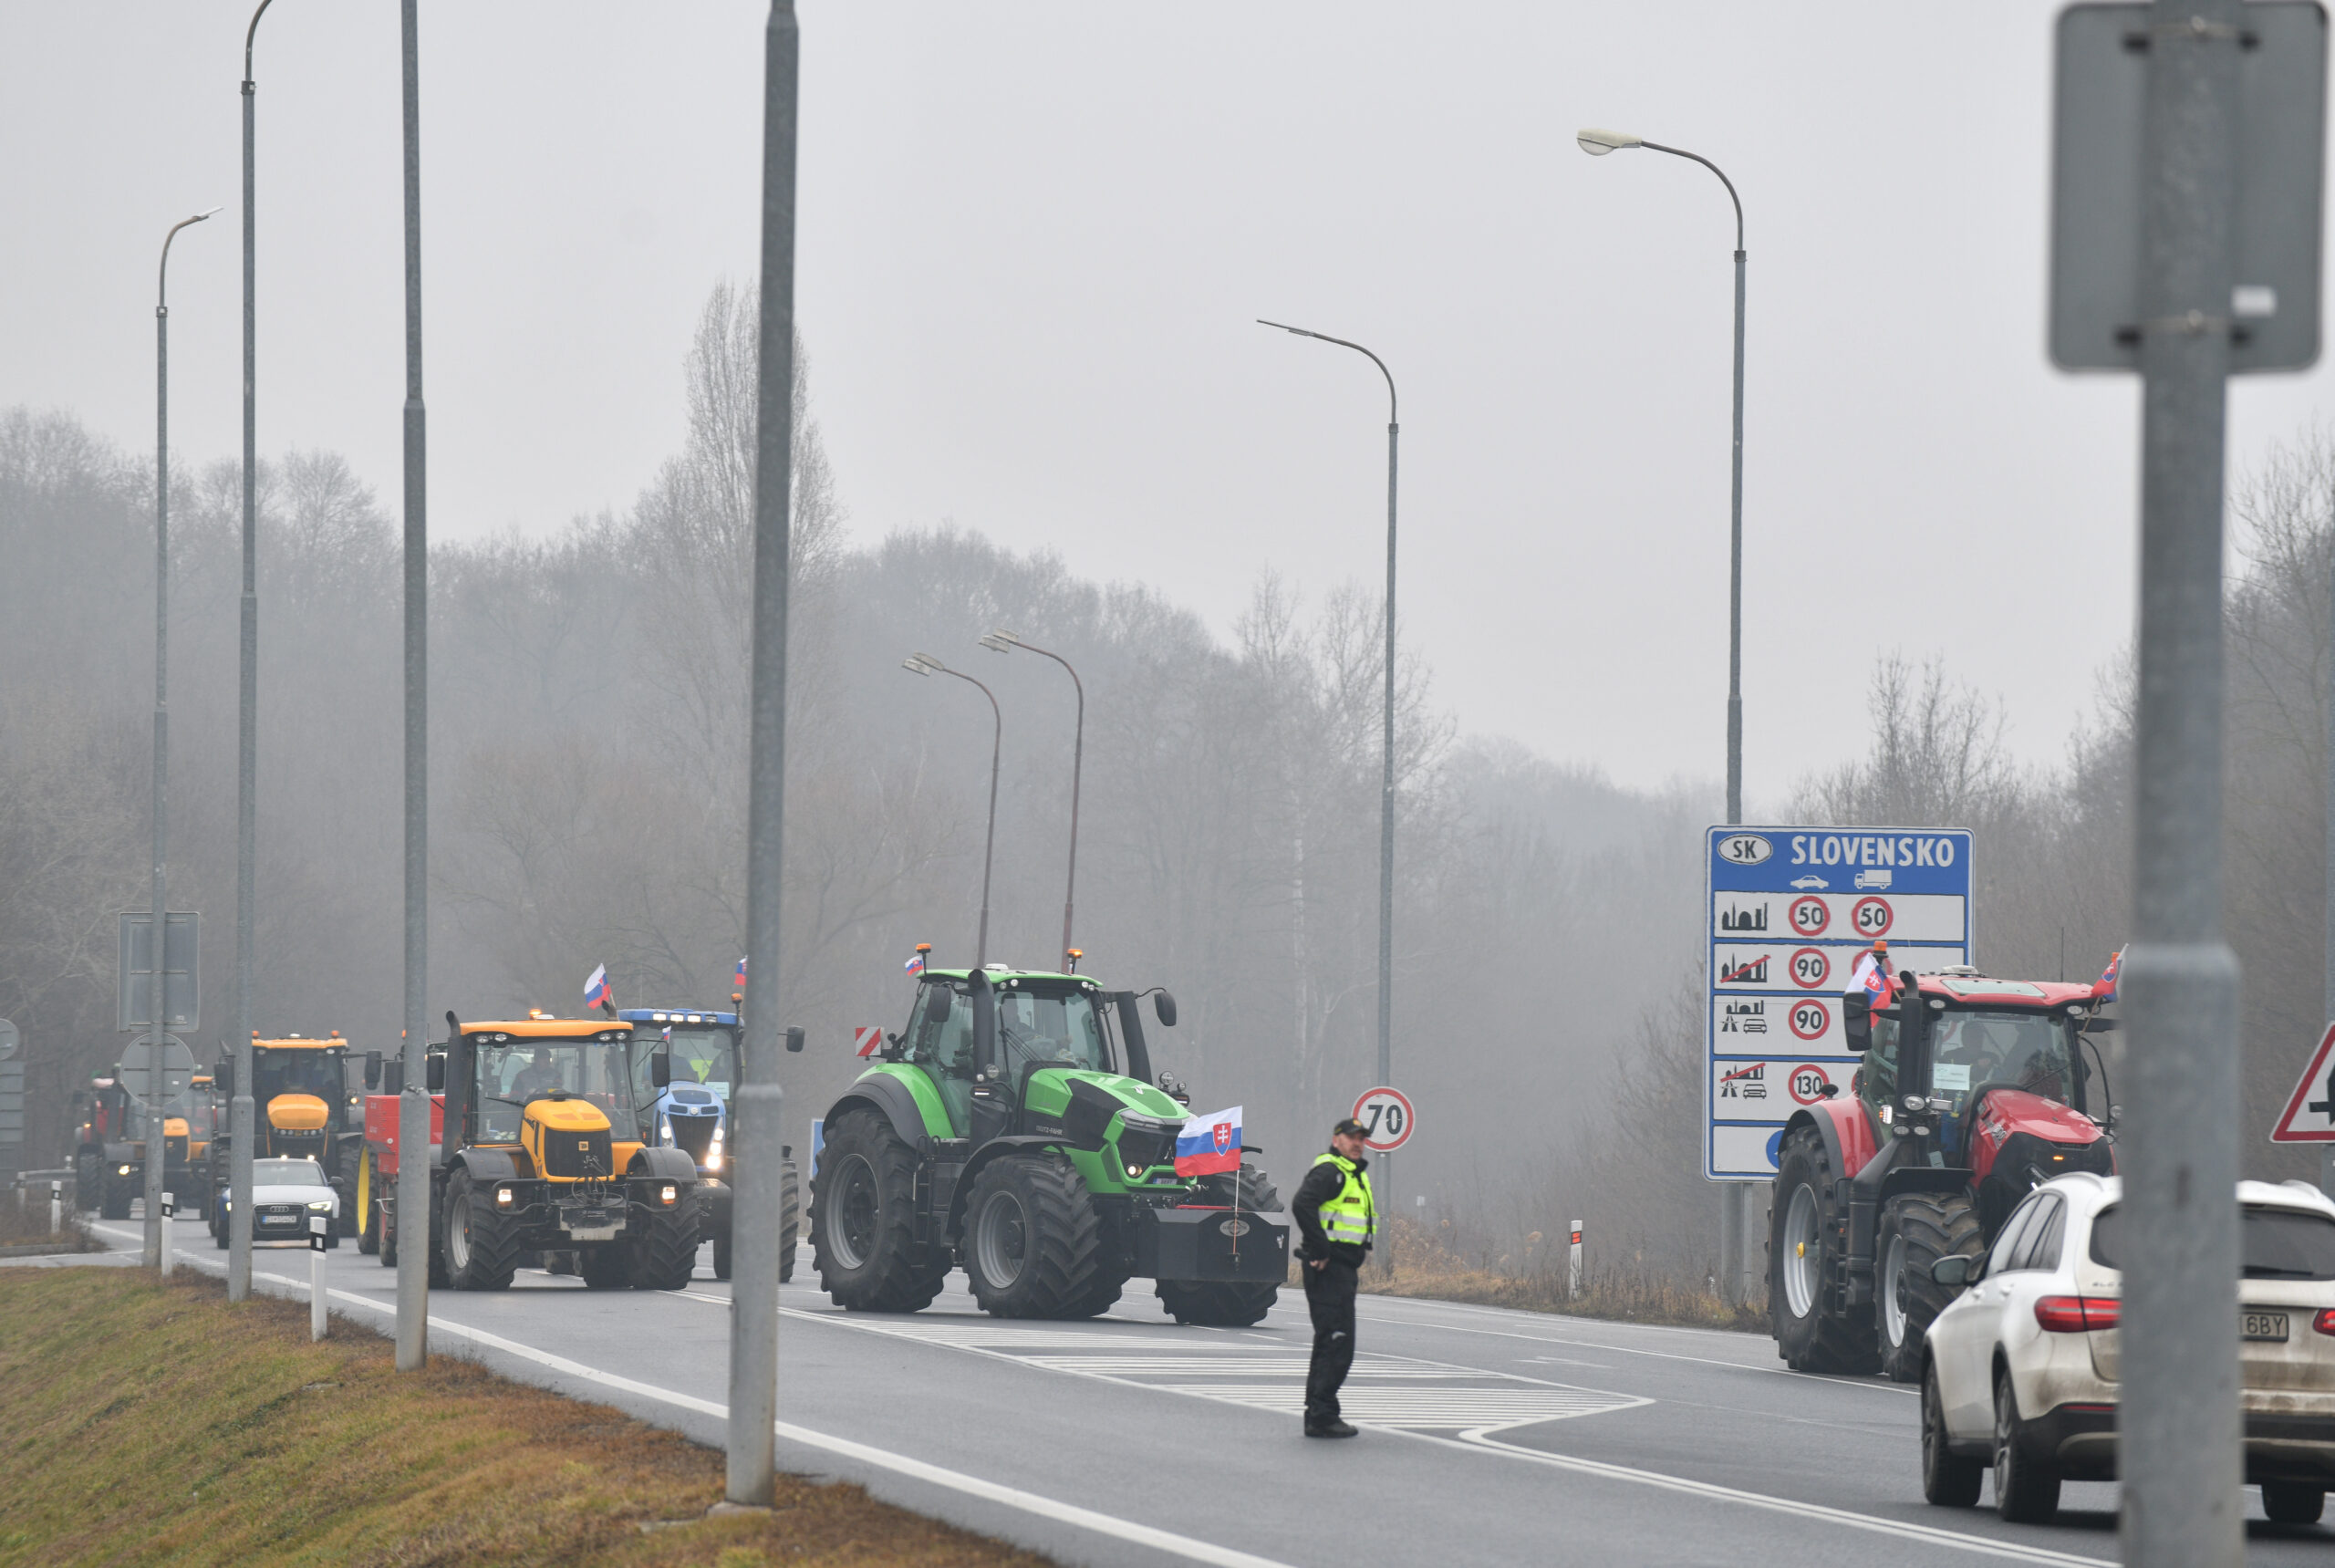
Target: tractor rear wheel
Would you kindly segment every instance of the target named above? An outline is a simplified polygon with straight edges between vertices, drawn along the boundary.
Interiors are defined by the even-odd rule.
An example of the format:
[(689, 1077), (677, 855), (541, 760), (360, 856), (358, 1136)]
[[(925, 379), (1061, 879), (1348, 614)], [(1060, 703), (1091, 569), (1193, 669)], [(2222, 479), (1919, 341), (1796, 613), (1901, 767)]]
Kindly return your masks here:
[(133, 1192), (128, 1179), (109, 1175), (104, 1179), (100, 1207), (100, 1218), (111, 1220), (127, 1220), (130, 1216)]
[[(783, 1158), (781, 1164), (781, 1215), (778, 1280), (783, 1283), (790, 1282), (794, 1274), (801, 1229), (799, 1179), (796, 1165), (792, 1159)], [(717, 1254), (717, 1272), (721, 1279), (730, 1277), (726, 1266), (727, 1236)]]
[(813, 1233), (815, 1266), (829, 1298), (846, 1310), (903, 1313), (920, 1311), (938, 1295), (950, 1268), (948, 1255), (923, 1256), (915, 1241), (917, 1155), (884, 1118), (872, 1111), (856, 1110), (845, 1115), (828, 1133), (814, 1187)]
[(1842, 1245), (1832, 1187), (1835, 1172), (1819, 1131), (1804, 1126), (1787, 1137), (1780, 1151), (1769, 1246), (1770, 1315), (1780, 1352), (1792, 1370), (1810, 1373), (1863, 1373), (1874, 1370), (1877, 1355), (1869, 1307), (1850, 1308), (1838, 1316), (1825, 1310), (1833, 1256)]
[(476, 1184), (468, 1169), (458, 1169), (449, 1178), (442, 1242), (449, 1286), (458, 1290), (495, 1291), (510, 1286), (517, 1265), (517, 1238), (506, 1216), (495, 1210), (490, 1189)]
[(982, 1310), (1001, 1318), (1062, 1318), (1092, 1315), (1116, 1299), (1116, 1287), (1098, 1301), (1109, 1273), (1103, 1256), (1101, 1222), (1084, 1181), (1066, 1160), (1053, 1157), (1012, 1155), (992, 1160), (977, 1175), (966, 1207), (965, 1250), (971, 1291)]
[(638, 1290), (675, 1290), (686, 1288), (692, 1277), (699, 1239), (699, 1193), (692, 1185), (682, 1191), (673, 1209), (654, 1210), (647, 1233), (628, 1240), (625, 1249), (628, 1283)]
[(1952, 1255), (1977, 1256), (1983, 1249), (1977, 1208), (1966, 1193), (1901, 1195), (1884, 1206), (1877, 1231), (1876, 1315), (1884, 1372), (1894, 1381), (1911, 1384), (1921, 1379), (1925, 1333), (1955, 1293), (1933, 1280), (1930, 1268), (1941, 1258)]

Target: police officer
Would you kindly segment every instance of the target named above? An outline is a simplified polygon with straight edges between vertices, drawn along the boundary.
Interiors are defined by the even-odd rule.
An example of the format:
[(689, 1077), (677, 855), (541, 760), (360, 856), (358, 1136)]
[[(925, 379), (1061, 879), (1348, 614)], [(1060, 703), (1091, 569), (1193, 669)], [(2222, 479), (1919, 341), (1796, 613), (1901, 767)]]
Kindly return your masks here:
[(1314, 1338), (1307, 1381), (1303, 1430), (1307, 1437), (1351, 1438), (1357, 1429), (1343, 1420), (1337, 1395), (1354, 1359), (1354, 1310), (1359, 1269), (1371, 1250), (1375, 1228), (1375, 1207), (1367, 1169), (1365, 1128), (1350, 1118), (1334, 1127), (1330, 1150), (1317, 1157), (1290, 1208), (1301, 1233), (1300, 1256)]

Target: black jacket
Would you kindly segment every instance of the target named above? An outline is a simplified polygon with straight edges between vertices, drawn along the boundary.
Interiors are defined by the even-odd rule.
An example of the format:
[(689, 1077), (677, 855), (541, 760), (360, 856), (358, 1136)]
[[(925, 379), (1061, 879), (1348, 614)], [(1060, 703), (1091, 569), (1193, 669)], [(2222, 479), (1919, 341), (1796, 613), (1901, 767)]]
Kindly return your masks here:
[[(1322, 1204), (1336, 1198), (1346, 1179), (1341, 1167), (1326, 1161), (1313, 1165), (1298, 1189), (1289, 1210), (1301, 1235), (1300, 1258), (1308, 1262), (1324, 1258), (1358, 1268), (1369, 1252), (1371, 1245), (1331, 1241), (1323, 1231), (1318, 1215)], [(1368, 1159), (1354, 1160), (1357, 1170), (1367, 1170)]]

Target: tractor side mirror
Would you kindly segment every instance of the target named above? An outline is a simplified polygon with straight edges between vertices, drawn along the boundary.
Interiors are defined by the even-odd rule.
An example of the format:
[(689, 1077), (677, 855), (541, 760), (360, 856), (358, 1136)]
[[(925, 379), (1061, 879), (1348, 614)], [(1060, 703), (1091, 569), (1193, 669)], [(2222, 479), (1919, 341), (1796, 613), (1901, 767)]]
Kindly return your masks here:
[(1934, 1282), (1950, 1288), (1960, 1288), (1970, 1282), (1973, 1277), (1973, 1267), (1979, 1260), (1968, 1256), (1956, 1254), (1939, 1258), (1932, 1264), (1930, 1272)]
[(1851, 994), (1842, 999), (1842, 1023), (1845, 1043), (1850, 1053), (1862, 1055), (1871, 1050), (1871, 1019), (1869, 999), (1862, 994)]
[(650, 1079), (652, 1087), (661, 1090), (669, 1086), (670, 1082), (671, 1067), (669, 1052), (659, 1052), (651, 1054), (649, 1059)]
[(799, 1026), (790, 1026), (784, 1032), (785, 1050), (791, 1054), (799, 1054), (804, 1050), (805, 1038), (804, 1027)]
[(425, 1060), (425, 1083), (428, 1092), (434, 1094), (443, 1093), (445, 1087), (446, 1058), (440, 1054), (431, 1054)]
[(381, 1076), (380, 1092), (394, 1096), (402, 1093), (404, 1064), (401, 1059), (390, 1059), (384, 1063)]
[(1155, 1011), (1159, 1023), (1165, 1027), (1175, 1027), (1178, 1017), (1178, 1009), (1174, 997), (1165, 988), (1161, 988), (1154, 994)]
[(213, 1073), (215, 1092), (231, 1096), (234, 1092), (234, 1059), (230, 1057), (213, 1066)]
[(928, 987), (923, 1013), (924, 1023), (936, 1026), (944, 1025), (948, 1021), (953, 1009), (954, 997), (951, 988), (943, 983)]
[(383, 1071), (383, 1059), (381, 1052), (374, 1051), (364, 1054), (364, 1084), (368, 1090), (377, 1089), (381, 1081)]

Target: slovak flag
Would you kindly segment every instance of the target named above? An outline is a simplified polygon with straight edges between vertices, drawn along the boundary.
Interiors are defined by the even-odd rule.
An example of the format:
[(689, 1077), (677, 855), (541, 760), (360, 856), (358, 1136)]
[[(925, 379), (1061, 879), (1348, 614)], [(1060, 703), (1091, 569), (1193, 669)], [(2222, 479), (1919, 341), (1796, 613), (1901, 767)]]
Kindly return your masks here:
[(1179, 1177), (1238, 1172), (1242, 1152), (1242, 1107), (1235, 1106), (1220, 1112), (1187, 1118), (1178, 1135), (1176, 1147), (1175, 1168)]
[(923, 972), (926, 967), (926, 955), (920, 951), (912, 955), (904, 964), (905, 972), (912, 974)]
[(1884, 944), (1876, 943), (1875, 949), (1860, 956), (1852, 969), (1851, 976), (1852, 988), (1863, 990), (1870, 1008), (1878, 1008), (1886, 1005), (1890, 992), (1890, 981), (1885, 960), (1886, 952)]
[(597, 967), (585, 984), (584, 1003), (587, 1011), (595, 1007), (613, 1004), (612, 990), (603, 964)]
[(733, 981), (733, 989), (743, 990), (747, 983), (747, 959), (742, 956), (738, 962)]
[(2125, 951), (2121, 947), (2112, 958), (2092, 989), (2091, 995), (2096, 1002), (2107, 1002), (2116, 1000), (2122, 961)]

